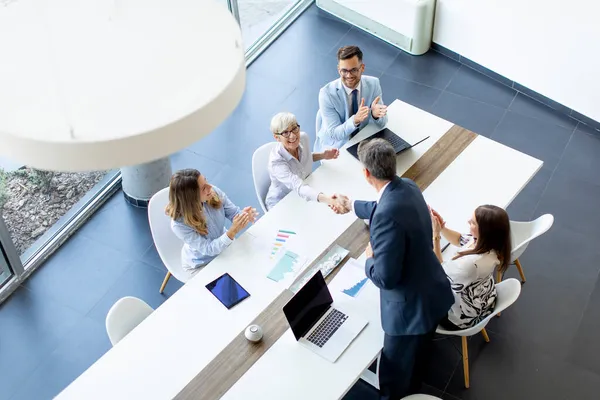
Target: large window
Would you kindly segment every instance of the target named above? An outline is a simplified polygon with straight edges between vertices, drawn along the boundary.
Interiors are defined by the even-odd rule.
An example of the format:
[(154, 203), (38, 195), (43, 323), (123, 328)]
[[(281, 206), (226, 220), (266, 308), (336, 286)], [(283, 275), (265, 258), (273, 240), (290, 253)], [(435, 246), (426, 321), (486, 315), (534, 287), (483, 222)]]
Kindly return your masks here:
[(218, 2), (227, 6), (239, 23), (241, 28), (246, 54), (247, 61), (251, 62), (290, 24), (311, 4), (315, 1), (311, 0), (215, 0)]
[(240, 23), (244, 42), (246, 49), (253, 45), (261, 37), (270, 30), (272, 26), (280, 20), (298, 1), (296, 0), (237, 0)]
[(119, 187), (119, 170), (76, 173), (50, 172), (31, 168), (0, 157), (0, 251), (0, 301), (8, 295), (24, 279), (36, 268), (75, 230)]
[(7, 259), (3, 252), (0, 252), (0, 287), (4, 285), (12, 276), (13, 274), (12, 270), (11, 270)]
[(11, 171), (0, 171), (0, 178), (4, 183), (0, 190), (0, 207), (6, 225), (15, 246), (24, 263), (28, 260), (27, 254), (34, 252), (36, 245), (42, 245), (39, 241), (49, 231), (66, 215), (71, 211), (76, 204), (105, 177), (106, 172), (72, 173), (62, 173), (38, 170), (23, 166)]

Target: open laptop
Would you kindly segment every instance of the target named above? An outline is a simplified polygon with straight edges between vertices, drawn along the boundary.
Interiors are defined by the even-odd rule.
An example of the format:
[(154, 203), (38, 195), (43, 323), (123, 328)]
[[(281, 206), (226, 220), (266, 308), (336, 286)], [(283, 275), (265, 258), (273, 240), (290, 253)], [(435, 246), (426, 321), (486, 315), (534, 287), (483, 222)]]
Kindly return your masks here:
[(332, 307), (333, 300), (320, 269), (294, 296), (283, 308), (284, 313), (295, 337), (299, 343), (331, 362), (335, 362), (369, 322), (365, 319), (352, 315), (348, 315)]
[[(429, 136), (424, 137), (417, 140), (413, 142), (406, 141), (389, 129), (385, 128), (367, 138), (363, 139), (361, 142), (370, 140), (374, 138), (381, 138), (387, 140), (394, 148), (396, 155), (415, 146), (420, 143), (429, 138)], [(358, 150), (359, 142), (347, 148), (347, 151), (356, 158), (358, 159)]]

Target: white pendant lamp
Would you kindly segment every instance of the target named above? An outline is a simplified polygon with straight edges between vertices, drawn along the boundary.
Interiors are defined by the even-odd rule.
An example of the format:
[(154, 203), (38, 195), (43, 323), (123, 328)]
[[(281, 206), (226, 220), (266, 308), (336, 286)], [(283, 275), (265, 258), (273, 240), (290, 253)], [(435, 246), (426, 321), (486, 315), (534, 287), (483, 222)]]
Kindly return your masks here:
[(213, 130), (233, 111), (243, 94), (245, 83), (245, 62), (240, 27), (226, 7), (214, 0), (0, 0), (0, 154), (34, 168), (61, 171), (103, 170), (144, 163), (161, 158), (188, 146)]

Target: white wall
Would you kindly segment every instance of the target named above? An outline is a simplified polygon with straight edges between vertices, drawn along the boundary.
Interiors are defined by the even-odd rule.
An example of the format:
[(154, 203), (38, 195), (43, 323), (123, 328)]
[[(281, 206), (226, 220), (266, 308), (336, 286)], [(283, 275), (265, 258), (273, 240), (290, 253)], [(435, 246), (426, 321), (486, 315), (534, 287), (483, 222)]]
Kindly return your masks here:
[(437, 0), (437, 5), (434, 36), (435, 42), (535, 91), (600, 122), (600, 22), (600, 2), (590, 0)]

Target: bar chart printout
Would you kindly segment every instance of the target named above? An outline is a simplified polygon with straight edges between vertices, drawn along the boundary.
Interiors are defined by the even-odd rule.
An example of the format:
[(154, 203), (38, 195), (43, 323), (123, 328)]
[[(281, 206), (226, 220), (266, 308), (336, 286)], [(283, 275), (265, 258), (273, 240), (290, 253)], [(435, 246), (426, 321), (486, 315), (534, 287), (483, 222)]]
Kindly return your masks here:
[(279, 229), (277, 233), (272, 246), (270, 258), (274, 259), (277, 254), (285, 245), (290, 239), (296, 235), (296, 233), (292, 231)]
[(351, 287), (347, 289), (343, 289), (342, 292), (352, 297), (356, 297), (360, 291), (364, 286), (367, 282), (368, 278), (365, 278), (357, 282)]
[(288, 250), (286, 250), (277, 261), (267, 276), (270, 279), (276, 282), (279, 282), (285, 279), (293, 279), (305, 263), (307, 261), (302, 257), (297, 254), (292, 252)]
[(364, 271), (364, 261), (360, 261), (350, 258), (345, 264), (336, 276), (330, 285), (330, 290), (338, 290), (347, 295), (354, 298), (358, 296), (362, 289), (370, 283)]

